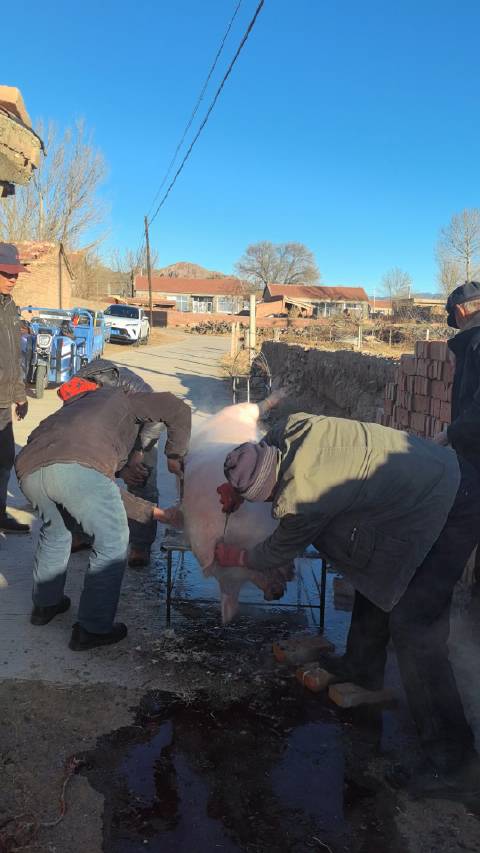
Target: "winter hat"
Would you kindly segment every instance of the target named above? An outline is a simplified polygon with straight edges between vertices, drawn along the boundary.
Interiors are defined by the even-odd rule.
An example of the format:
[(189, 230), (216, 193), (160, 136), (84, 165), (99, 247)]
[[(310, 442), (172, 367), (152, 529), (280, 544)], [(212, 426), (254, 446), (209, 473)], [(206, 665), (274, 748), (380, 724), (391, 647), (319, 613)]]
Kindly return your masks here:
[(455, 312), (455, 307), (480, 298), (480, 282), (474, 281), (468, 281), (454, 289), (449, 296), (446, 304), (447, 318), (447, 324), (454, 328), (458, 328)]
[(276, 447), (269, 445), (262, 441), (261, 443), (247, 442), (237, 447), (227, 456), (224, 467), (225, 477), (234, 489), (245, 499), (251, 501), (264, 501), (269, 498), (275, 486), (277, 479), (277, 464), (279, 460), (280, 452)]

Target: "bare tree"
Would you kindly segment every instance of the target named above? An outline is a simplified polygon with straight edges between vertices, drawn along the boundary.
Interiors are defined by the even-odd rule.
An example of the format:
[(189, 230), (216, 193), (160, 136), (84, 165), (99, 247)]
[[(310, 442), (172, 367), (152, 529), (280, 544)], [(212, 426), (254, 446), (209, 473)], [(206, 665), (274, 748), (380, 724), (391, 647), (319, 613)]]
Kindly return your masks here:
[(450, 294), (464, 279), (461, 266), (457, 260), (445, 258), (438, 255), (437, 260), (438, 266), (437, 279), (442, 295), (447, 299)]
[(382, 278), (381, 283), (382, 290), (390, 299), (409, 298), (413, 284), (411, 276), (401, 268), (395, 267), (387, 271)]
[(27, 186), (18, 188), (14, 197), (0, 200), (0, 239), (15, 241), (32, 240), (62, 242), (69, 249), (76, 249), (83, 235), (105, 220), (106, 208), (98, 197), (98, 189), (105, 175), (106, 168), (103, 156), (93, 145), (91, 134), (87, 132), (83, 121), (77, 121), (73, 128), (67, 128), (61, 137), (55, 125), (51, 122), (45, 131), (43, 127), (38, 128), (39, 135), (45, 139), (47, 155)]
[(441, 230), (436, 254), (443, 260), (457, 263), (460, 272), (460, 278), (467, 281), (471, 280), (480, 271), (480, 208), (470, 208), (453, 215), (448, 226)]
[(303, 243), (294, 243), (274, 244), (268, 241), (263, 241), (248, 246), (245, 252), (236, 265), (236, 270), (240, 276), (258, 287), (265, 286), (269, 283), (298, 284), (315, 284), (320, 282), (321, 277), (312, 252)]

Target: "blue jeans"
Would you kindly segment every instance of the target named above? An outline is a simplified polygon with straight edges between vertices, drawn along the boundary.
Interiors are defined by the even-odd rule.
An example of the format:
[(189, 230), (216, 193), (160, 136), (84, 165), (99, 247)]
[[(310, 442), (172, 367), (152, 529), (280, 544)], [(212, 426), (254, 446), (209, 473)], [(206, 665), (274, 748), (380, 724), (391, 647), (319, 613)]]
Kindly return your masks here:
[(72, 538), (64, 520), (72, 516), (93, 539), (93, 546), (78, 610), (78, 621), (87, 631), (95, 633), (108, 633), (112, 627), (118, 603), (122, 580), (126, 564), (129, 533), (126, 514), (119, 490), (115, 483), (97, 471), (75, 463), (56, 463), (38, 470), (23, 479), (21, 485), (22, 491), (38, 511), (42, 524), (34, 561), (32, 597), (35, 605), (43, 607), (58, 604), (63, 594)]

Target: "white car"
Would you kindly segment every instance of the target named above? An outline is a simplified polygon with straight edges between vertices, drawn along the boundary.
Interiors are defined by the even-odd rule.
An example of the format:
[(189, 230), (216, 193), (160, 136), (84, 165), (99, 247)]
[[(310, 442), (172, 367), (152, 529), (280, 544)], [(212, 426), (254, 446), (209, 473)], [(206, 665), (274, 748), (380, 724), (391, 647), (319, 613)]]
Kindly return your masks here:
[(145, 311), (140, 307), (124, 304), (112, 304), (104, 312), (106, 325), (109, 331), (110, 337), (110, 341), (114, 341), (138, 344), (147, 344), (150, 332), (150, 325)]

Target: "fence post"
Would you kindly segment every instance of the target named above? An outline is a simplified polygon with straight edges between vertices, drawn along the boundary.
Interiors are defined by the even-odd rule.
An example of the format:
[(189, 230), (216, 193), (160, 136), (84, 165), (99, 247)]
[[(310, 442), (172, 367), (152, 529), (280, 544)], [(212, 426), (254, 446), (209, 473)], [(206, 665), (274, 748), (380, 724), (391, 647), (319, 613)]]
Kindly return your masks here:
[(358, 350), (361, 350), (363, 341), (363, 331), (361, 323), (359, 323), (358, 332)]
[(231, 326), (231, 343), (230, 354), (233, 359), (237, 355), (238, 345), (238, 326), (237, 322), (233, 322)]
[(427, 328), (426, 333), (426, 340), (429, 341), (430, 337), (430, 330), (431, 329)]

